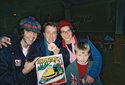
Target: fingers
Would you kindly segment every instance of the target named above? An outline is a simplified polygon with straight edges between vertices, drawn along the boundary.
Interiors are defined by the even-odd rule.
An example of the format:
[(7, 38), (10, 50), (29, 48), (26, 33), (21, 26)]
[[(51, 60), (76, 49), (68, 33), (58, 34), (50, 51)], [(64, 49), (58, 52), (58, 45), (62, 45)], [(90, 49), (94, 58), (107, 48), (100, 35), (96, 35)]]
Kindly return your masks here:
[(35, 63), (39, 58), (40, 57), (37, 57), (31, 62)]
[(34, 64), (39, 58), (40, 57), (36, 57), (32, 62), (27, 62), (29, 61), (25, 62), (24, 67), (22, 71), (23, 74), (25, 75), (32, 71), (34, 69), (35, 65)]
[(49, 43), (51, 44), (48, 44), (48, 48), (50, 51), (54, 51), (55, 50), (57, 46), (53, 43)]
[(5, 42), (10, 45), (11, 45), (11, 41), (10, 40), (6, 40)]
[(94, 82), (94, 78), (90, 77), (92, 76), (87, 76), (86, 81), (88, 83), (93, 83)]
[(2, 46), (7, 47), (7, 43), (9, 45), (11, 45), (11, 39), (7, 37), (1, 37), (0, 40), (0, 48), (4, 47)]
[(4, 41), (9, 44), (11, 44), (10, 41), (12, 40), (8, 37), (4, 37), (3, 41)]
[(1, 46), (7, 47), (7, 44), (4, 42), (0, 43), (3, 44)]
[(60, 49), (54, 44), (56, 43), (52, 43), (48, 44), (48, 50), (54, 52), (54, 54), (58, 54), (60, 51)]
[(53, 51), (54, 53), (55, 54), (59, 54), (60, 50), (58, 47)]

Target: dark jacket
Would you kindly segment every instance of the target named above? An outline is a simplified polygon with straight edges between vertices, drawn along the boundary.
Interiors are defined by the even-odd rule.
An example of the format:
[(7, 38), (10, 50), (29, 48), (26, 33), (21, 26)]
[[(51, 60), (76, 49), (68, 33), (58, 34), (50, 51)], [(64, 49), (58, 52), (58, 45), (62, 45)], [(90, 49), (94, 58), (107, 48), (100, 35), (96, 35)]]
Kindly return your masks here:
[(28, 74), (27, 75), (23, 75), (22, 70), (24, 66), (25, 61), (32, 61), (35, 57), (39, 56), (39, 54), (35, 48), (36, 47), (33, 43), (32, 45), (29, 49), (28, 53), (26, 57), (24, 56), (21, 49), (22, 49), (20, 44), (20, 40), (19, 38), (16, 38), (12, 39), (12, 45), (9, 46), (5, 48), (2, 48), (0, 52), (0, 85), (36, 85), (37, 81), (36, 83), (36, 75), (35, 68)]
[[(69, 54), (67, 50), (68, 49), (63, 48), (61, 44), (61, 41), (57, 38), (54, 43), (55, 43), (60, 50), (59, 54), (62, 54), (63, 56), (64, 63), (65, 69), (69, 63)], [(46, 52), (46, 51), (48, 48), (46, 45), (46, 41), (44, 37), (39, 37), (42, 38), (37, 41), (39, 41), (38, 44), (38, 49), (41, 49), (39, 50), (42, 56), (54, 55), (55, 54), (51, 51), (48, 55)]]

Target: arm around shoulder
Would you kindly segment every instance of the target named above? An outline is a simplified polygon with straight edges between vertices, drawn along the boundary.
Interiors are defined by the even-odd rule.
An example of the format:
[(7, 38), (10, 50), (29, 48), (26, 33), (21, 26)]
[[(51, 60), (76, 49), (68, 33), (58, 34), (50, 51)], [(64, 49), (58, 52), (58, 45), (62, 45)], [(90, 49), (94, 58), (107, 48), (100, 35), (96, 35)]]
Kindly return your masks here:
[(93, 62), (91, 69), (90, 67), (89, 75), (95, 79), (98, 77), (101, 71), (102, 65), (102, 56), (99, 51), (89, 39), (88, 38), (87, 42), (90, 46), (91, 50), (91, 55)]

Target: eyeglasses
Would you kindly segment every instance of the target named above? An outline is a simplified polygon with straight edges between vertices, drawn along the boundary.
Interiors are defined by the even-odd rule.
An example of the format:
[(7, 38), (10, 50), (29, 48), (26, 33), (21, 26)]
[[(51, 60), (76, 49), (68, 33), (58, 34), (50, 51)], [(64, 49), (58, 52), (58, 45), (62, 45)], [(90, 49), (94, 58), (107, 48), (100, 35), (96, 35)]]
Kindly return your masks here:
[(66, 31), (61, 31), (61, 34), (63, 34), (71, 32), (71, 30), (69, 29)]

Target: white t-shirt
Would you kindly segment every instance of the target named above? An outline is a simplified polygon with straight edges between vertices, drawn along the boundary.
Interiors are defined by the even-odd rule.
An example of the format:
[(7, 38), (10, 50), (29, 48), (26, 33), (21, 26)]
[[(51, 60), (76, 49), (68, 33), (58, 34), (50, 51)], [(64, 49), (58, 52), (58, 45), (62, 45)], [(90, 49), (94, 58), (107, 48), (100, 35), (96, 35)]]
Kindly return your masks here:
[(23, 49), (23, 53), (25, 56), (26, 58), (28, 51), (29, 47), (25, 48), (23, 46), (22, 51)]

